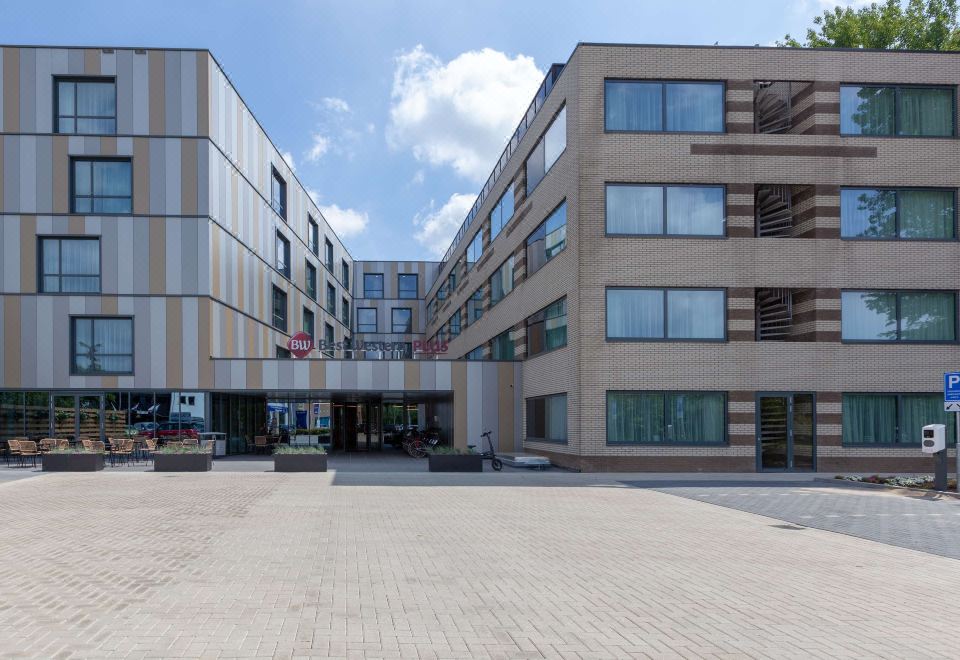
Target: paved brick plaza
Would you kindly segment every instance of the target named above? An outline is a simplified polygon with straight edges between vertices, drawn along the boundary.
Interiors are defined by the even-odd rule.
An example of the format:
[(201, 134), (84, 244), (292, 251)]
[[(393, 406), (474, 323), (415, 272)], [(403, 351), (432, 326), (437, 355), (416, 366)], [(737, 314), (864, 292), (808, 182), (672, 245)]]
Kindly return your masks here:
[(957, 617), (948, 601), (960, 593), (960, 571), (956, 560), (826, 531), (784, 529), (778, 520), (648, 489), (627, 488), (612, 476), (559, 474), (485, 474), (481, 475), (373, 474), (281, 475), (270, 473), (217, 471), (200, 475), (121, 472), (80, 475), (52, 474), (0, 482), (0, 584), (0, 654), (12, 657), (346, 657), (370, 658), (887, 657), (956, 657)]

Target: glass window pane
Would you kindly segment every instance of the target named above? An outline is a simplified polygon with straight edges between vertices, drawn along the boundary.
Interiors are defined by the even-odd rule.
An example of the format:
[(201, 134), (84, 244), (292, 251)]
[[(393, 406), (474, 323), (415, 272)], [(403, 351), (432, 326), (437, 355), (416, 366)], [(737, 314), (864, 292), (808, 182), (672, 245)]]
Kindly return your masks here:
[(606, 232), (613, 234), (661, 234), (663, 230), (663, 188), (659, 186), (609, 185), (606, 188)]
[(96, 117), (114, 117), (116, 108), (115, 85), (111, 82), (85, 82), (77, 84), (77, 116)]
[(606, 293), (606, 330), (608, 338), (658, 339), (664, 337), (664, 291), (653, 289), (608, 289)]
[(512, 183), (505, 191), (500, 201), (501, 209), (501, 227), (507, 223), (514, 213), (514, 184)]
[(62, 276), (62, 292), (68, 292), (87, 293), (98, 292), (100, 288), (100, 277)]
[(61, 273), (71, 275), (99, 275), (100, 271), (99, 258), (99, 240), (61, 240)]
[(842, 436), (843, 444), (892, 444), (896, 442), (896, 422), (897, 408), (896, 397), (887, 395), (844, 394), (842, 398)]
[(899, 443), (920, 445), (921, 439), (921, 431), (923, 426), (931, 424), (943, 424), (947, 427), (945, 433), (948, 446), (952, 443), (956, 436), (955, 423), (956, 414), (945, 412), (943, 408), (943, 399), (938, 395), (902, 395), (901, 400), (901, 416), (899, 428)]
[(545, 420), (546, 430), (546, 439), (556, 441), (561, 441), (565, 442), (567, 439), (567, 399), (566, 395), (549, 396), (546, 400)]
[(60, 270), (59, 263), (59, 240), (55, 239), (41, 239), (42, 269), (42, 274), (51, 275), (59, 274)]
[(60, 292), (60, 278), (57, 276), (45, 276), (43, 279), (43, 292)]
[(91, 167), (91, 161), (78, 160), (74, 162), (74, 191), (76, 195), (88, 196), (92, 194)]
[(58, 115), (75, 115), (75, 85), (73, 82), (61, 81), (58, 84)]
[(102, 353), (111, 354), (133, 353), (132, 338), (132, 321), (128, 319), (95, 319), (94, 324), (94, 341), (101, 346)]
[(551, 215), (546, 221), (545, 226), (544, 258), (548, 261), (553, 258), (565, 248), (566, 224), (566, 204), (564, 201)]
[(892, 135), (894, 131), (894, 113), (895, 93), (894, 88), (841, 86), (840, 105), (841, 134), (860, 135)]
[(955, 309), (956, 295), (952, 292), (917, 292), (915, 293), (901, 293), (900, 298), (900, 338), (904, 341), (955, 341), (956, 315)]
[(725, 443), (725, 396), (719, 393), (678, 393), (668, 395), (666, 404), (667, 416), (665, 431), (668, 442), (689, 443)]
[(605, 86), (605, 129), (613, 131), (662, 131), (662, 83), (654, 83), (606, 81)]
[(120, 196), (130, 197), (131, 193), (131, 175), (130, 162), (120, 161), (94, 161), (93, 166), (93, 195)]
[(725, 295), (723, 291), (677, 290), (669, 290), (667, 294), (668, 318), (668, 337), (672, 339), (723, 339), (725, 335)]
[(58, 122), (57, 132), (62, 133), (74, 133), (76, 129), (75, 119), (69, 118), (64, 118), (60, 117)]
[(666, 131), (719, 132), (723, 130), (723, 85), (704, 83), (667, 83), (666, 88)]
[(544, 166), (545, 172), (549, 171), (565, 149), (566, 143), (566, 109), (564, 107), (555, 118), (546, 133), (544, 139)]
[(841, 319), (842, 339), (849, 340), (895, 341), (897, 337), (896, 303), (896, 294), (885, 292), (841, 292)]
[(841, 194), (841, 233), (843, 237), (865, 237), (892, 238), (896, 236), (896, 192), (888, 190), (860, 189), (842, 189)]
[(902, 190), (897, 193), (899, 201), (900, 229), (900, 237), (911, 239), (949, 239), (954, 237), (955, 229), (955, 196), (952, 190)]
[(720, 187), (706, 187), (680, 186), (682, 187), (667, 187), (667, 233), (674, 235), (723, 235), (725, 214), (724, 201), (724, 189)]
[(897, 109), (900, 135), (927, 136), (952, 136), (954, 120), (954, 89), (899, 88)]
[(527, 194), (529, 195), (543, 178), (545, 174), (544, 147), (543, 141), (540, 141), (534, 148), (526, 162)]
[(657, 393), (607, 392), (606, 437), (608, 443), (654, 443), (666, 441), (664, 430), (664, 395)]

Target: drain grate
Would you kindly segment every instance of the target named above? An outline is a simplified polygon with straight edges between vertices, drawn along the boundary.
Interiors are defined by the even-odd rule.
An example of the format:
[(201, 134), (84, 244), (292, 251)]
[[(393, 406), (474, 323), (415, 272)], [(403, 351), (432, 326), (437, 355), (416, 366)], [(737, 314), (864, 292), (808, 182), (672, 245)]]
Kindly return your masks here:
[(795, 531), (799, 531), (807, 529), (807, 528), (799, 526), (788, 524), (775, 524), (770, 527), (787, 530)]

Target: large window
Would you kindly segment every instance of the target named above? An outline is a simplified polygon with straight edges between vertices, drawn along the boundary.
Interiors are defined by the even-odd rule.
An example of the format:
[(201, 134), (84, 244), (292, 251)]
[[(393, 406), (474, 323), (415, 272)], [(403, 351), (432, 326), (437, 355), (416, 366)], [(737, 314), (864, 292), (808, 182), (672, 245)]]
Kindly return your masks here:
[(72, 199), (71, 212), (81, 214), (132, 214), (132, 169), (130, 159), (104, 159), (74, 158), (72, 162)]
[(334, 250), (332, 242), (328, 239), (324, 239), (325, 259), (325, 263), (327, 270), (331, 273), (333, 273), (334, 259)]
[(512, 254), (491, 276), (489, 280), (491, 292), (491, 305), (495, 305), (514, 289), (514, 258)]
[(956, 194), (954, 190), (932, 189), (849, 189), (841, 189), (841, 236), (847, 238), (899, 239), (951, 239), (955, 237), (956, 219)]
[(350, 326), (350, 301), (344, 296), (341, 300), (341, 320), (343, 324), (349, 328)]
[(346, 260), (342, 260), (341, 265), (341, 284), (345, 289), (349, 290), (350, 280), (350, 269), (349, 265)]
[(95, 293), (101, 290), (100, 238), (39, 238), (39, 260), (40, 266), (39, 291), (45, 293)]
[(724, 393), (712, 392), (668, 392), (608, 391), (606, 399), (606, 444), (726, 444), (726, 397)]
[(528, 357), (565, 346), (567, 342), (567, 331), (566, 298), (563, 298), (536, 313), (527, 319), (527, 353)]
[(844, 445), (920, 445), (921, 427), (930, 424), (941, 423), (946, 425), (948, 442), (955, 437), (955, 415), (943, 411), (943, 400), (939, 394), (842, 394), (842, 440)]
[(286, 221), (287, 203), (287, 196), (286, 183), (275, 168), (271, 169), (271, 207)]
[(724, 188), (720, 186), (665, 186), (622, 184), (606, 184), (606, 230), (608, 234), (639, 235), (677, 235), (724, 236), (725, 208)]
[(537, 271), (566, 248), (566, 202), (563, 202), (544, 222), (539, 225), (527, 239), (526, 244), (526, 260), (527, 278)]
[(724, 132), (724, 85), (719, 82), (673, 82), (606, 80), (605, 85), (605, 131), (661, 132)]
[(565, 106), (556, 116), (542, 138), (533, 149), (526, 162), (527, 194), (529, 195), (550, 170), (565, 149), (566, 143), (566, 111)]
[(311, 252), (315, 255), (319, 255), (319, 227), (312, 217), (308, 215), (308, 246)]
[(490, 240), (492, 242), (509, 222), (514, 213), (514, 183), (511, 182), (491, 212), (490, 217), (490, 231), (491, 235)]
[(334, 327), (328, 323), (324, 323), (324, 341), (329, 350), (323, 352), (328, 357), (333, 357), (334, 353), (332, 347), (335, 342), (335, 336)]
[(112, 79), (80, 78), (57, 78), (56, 83), (56, 133), (69, 134), (111, 135), (116, 133), (116, 82)]
[(274, 285), (272, 292), (272, 323), (273, 327), (281, 331), (286, 332), (287, 328), (287, 294)]
[(956, 340), (956, 293), (944, 291), (844, 291), (841, 295), (841, 323), (842, 339), (848, 341), (890, 342), (894, 341), (913, 342), (952, 342)]
[(608, 340), (725, 340), (726, 295), (724, 290), (624, 288), (608, 288), (606, 292), (606, 331)]
[(398, 274), (398, 298), (403, 299), (417, 299), (419, 294), (418, 289), (418, 274)]
[(515, 355), (514, 346), (514, 342), (508, 329), (495, 337), (491, 341), (491, 358), (494, 360), (513, 360)]
[(289, 279), (291, 274), (290, 255), (290, 242), (278, 231), (276, 234), (275, 244), (276, 258), (276, 269), (285, 277)]
[(72, 373), (79, 375), (102, 374), (133, 374), (133, 318), (87, 317), (72, 317), (71, 321), (72, 353), (71, 359)]
[(883, 86), (858, 86), (842, 85), (840, 92), (840, 131), (844, 135), (953, 136), (955, 132), (955, 87)]
[(472, 361), (484, 360), (484, 351), (482, 345), (470, 351), (464, 355), (464, 359)]
[(479, 260), (483, 252), (483, 242), (482, 231), (478, 231), (467, 247), (466, 254), (466, 270), (470, 271)]
[(377, 308), (357, 308), (357, 331), (364, 333), (377, 333)]
[(317, 272), (316, 267), (312, 265), (308, 260), (305, 264), (306, 288), (307, 295), (312, 299), (317, 300)]
[(565, 443), (567, 439), (567, 395), (563, 393), (549, 396), (526, 398), (526, 441), (544, 441)]
[(391, 333), (402, 333), (406, 334), (412, 332), (412, 308), (392, 308), (391, 313)]
[(379, 299), (384, 297), (384, 277), (382, 273), (365, 273), (363, 276), (364, 292), (364, 297), (371, 299)]
[(483, 300), (483, 289), (480, 287), (474, 291), (470, 298), (467, 301), (467, 314), (466, 323), (469, 324), (474, 322), (480, 319), (484, 313)]
[(461, 332), (461, 310), (457, 309), (451, 316), (448, 322), (448, 329), (449, 337), (452, 338), (459, 336)]
[(336, 317), (336, 289), (334, 285), (327, 283), (326, 290), (326, 311), (334, 317)]
[(314, 313), (305, 307), (303, 310), (303, 331), (313, 339), (315, 338), (315, 320)]

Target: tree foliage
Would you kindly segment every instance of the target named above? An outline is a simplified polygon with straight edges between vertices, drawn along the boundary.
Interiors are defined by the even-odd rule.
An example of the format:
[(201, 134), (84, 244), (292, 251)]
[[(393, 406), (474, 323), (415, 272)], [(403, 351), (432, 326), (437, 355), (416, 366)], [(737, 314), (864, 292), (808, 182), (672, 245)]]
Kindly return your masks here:
[(905, 7), (900, 0), (887, 0), (883, 3), (875, 3), (858, 9), (838, 6), (813, 19), (813, 26), (807, 29), (805, 43), (788, 35), (777, 46), (788, 47), (828, 47), (919, 50), (960, 50), (960, 25), (957, 21), (958, 8), (956, 0), (908, 0)]

